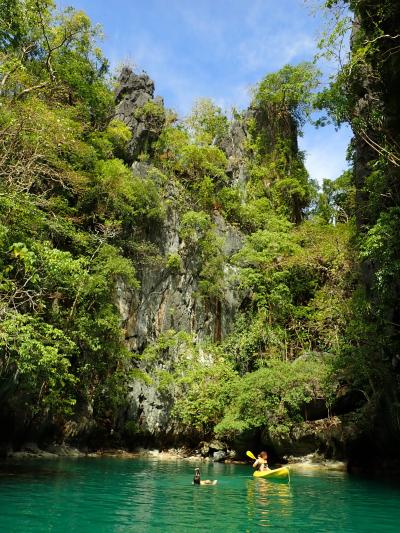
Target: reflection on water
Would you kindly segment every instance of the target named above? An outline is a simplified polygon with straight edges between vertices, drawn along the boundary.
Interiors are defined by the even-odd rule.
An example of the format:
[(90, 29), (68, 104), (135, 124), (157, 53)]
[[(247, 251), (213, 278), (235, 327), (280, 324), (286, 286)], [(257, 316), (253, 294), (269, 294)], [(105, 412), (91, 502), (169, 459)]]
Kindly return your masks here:
[(243, 465), (201, 464), (202, 477), (218, 479), (217, 486), (192, 486), (194, 464), (186, 461), (128, 460), (109, 458), (105, 459), (72, 459), (24, 461), (10, 464), (5, 468), (0, 467), (0, 533), (78, 532), (83, 533), (177, 532), (206, 531), (230, 533), (263, 531), (267, 528), (289, 532), (379, 532), (398, 533), (400, 520), (400, 490), (398, 486), (350, 477), (344, 473), (311, 470), (292, 473), (291, 484), (252, 478), (252, 469)]
[(274, 482), (264, 479), (253, 479), (246, 481), (247, 489), (247, 500), (248, 516), (251, 522), (255, 523), (260, 527), (272, 527), (277, 513), (283, 518), (287, 519), (290, 515), (291, 511), (291, 500), (292, 496), (290, 483), (284, 482)]

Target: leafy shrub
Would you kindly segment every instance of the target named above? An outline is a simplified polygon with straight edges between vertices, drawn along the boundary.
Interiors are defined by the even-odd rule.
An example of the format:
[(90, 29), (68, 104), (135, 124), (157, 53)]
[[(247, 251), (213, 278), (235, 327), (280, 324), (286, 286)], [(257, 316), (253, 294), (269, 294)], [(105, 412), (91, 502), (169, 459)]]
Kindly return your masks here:
[(222, 419), (226, 406), (230, 404), (236, 389), (235, 384), (238, 377), (227, 361), (221, 359), (209, 365), (193, 362), (184, 376), (177, 379), (178, 393), (173, 410), (173, 414), (186, 430), (195, 430), (201, 432), (204, 437), (212, 435), (215, 425)]
[(183, 264), (182, 259), (178, 253), (172, 253), (174, 254), (170, 254), (167, 258), (166, 264), (166, 268), (172, 272), (176, 273), (180, 273), (181, 272), (183, 268)]
[(266, 368), (262, 368), (246, 375), (239, 381), (234, 384), (234, 392), (232, 401), (226, 409), (224, 418), (216, 425), (215, 430), (217, 435), (230, 437), (245, 430), (266, 427), (271, 437), (278, 437), (287, 436), (294, 425), (302, 421), (302, 408), (307, 403), (321, 395), (323, 384), (327, 374), (327, 367), (322, 361), (309, 359), (299, 359), (293, 362), (277, 360), (271, 360)]

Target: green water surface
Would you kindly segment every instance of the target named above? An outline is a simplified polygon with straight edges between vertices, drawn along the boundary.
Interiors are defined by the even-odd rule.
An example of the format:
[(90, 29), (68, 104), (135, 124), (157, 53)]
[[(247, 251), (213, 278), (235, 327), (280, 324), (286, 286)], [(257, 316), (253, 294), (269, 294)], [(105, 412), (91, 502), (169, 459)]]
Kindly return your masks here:
[(302, 532), (400, 532), (400, 486), (395, 483), (351, 477), (344, 473), (311, 470), (293, 473), (290, 484), (252, 479), (250, 467), (241, 465), (201, 464), (203, 478), (219, 479), (216, 486), (192, 486), (191, 481), (195, 464), (191, 462), (111, 458), (85, 458), (24, 461), (0, 464), (0, 532), (5, 533), (56, 532), (176, 532), (197, 531), (226, 532), (257, 532), (267, 528), (271, 531)]

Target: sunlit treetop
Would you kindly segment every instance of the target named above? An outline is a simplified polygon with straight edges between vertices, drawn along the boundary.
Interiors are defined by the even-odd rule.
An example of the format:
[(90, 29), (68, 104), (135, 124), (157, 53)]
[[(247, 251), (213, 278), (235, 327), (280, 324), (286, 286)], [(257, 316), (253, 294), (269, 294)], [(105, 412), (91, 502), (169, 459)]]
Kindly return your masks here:
[(312, 111), (313, 94), (319, 84), (319, 72), (313, 64), (308, 62), (303, 62), (295, 66), (286, 65), (277, 72), (269, 74), (255, 87), (253, 95), (253, 104), (260, 106), (271, 104), (278, 108), (289, 112), (297, 122), (298, 127), (302, 127)]

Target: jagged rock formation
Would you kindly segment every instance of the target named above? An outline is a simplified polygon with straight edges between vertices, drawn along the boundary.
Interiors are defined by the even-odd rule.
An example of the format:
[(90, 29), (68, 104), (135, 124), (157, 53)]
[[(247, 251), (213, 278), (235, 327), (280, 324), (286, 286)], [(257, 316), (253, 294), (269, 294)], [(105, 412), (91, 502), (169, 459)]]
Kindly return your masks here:
[[(167, 330), (184, 331), (193, 334), (196, 341), (203, 341), (209, 338), (216, 341), (223, 339), (232, 329), (238, 309), (243, 299), (243, 294), (229, 283), (221, 299), (204, 299), (198, 297), (198, 283), (196, 259), (189, 257), (180, 272), (174, 272), (166, 268), (164, 264), (155, 265), (137, 273), (141, 286), (139, 291), (132, 291), (121, 283), (118, 287), (118, 304), (125, 327), (127, 343), (131, 351), (140, 352)], [(130, 407), (128, 417), (140, 421), (141, 429), (154, 435), (165, 434), (173, 430), (168, 424), (168, 415), (173, 403), (167, 395), (160, 393), (152, 386), (139, 380), (131, 383), (130, 392)], [(153, 228), (150, 237), (152, 243), (157, 245), (164, 258), (177, 253), (185, 256), (184, 244), (179, 237), (179, 215), (176, 209), (170, 208), (163, 224)], [(224, 251), (228, 257), (239, 250), (243, 237), (237, 229), (227, 224), (223, 218), (216, 213), (214, 217), (217, 232), (224, 236)], [(169, 370), (171, 353), (166, 360), (155, 361), (149, 366), (144, 363), (141, 368), (151, 374), (160, 370)], [(233, 268), (226, 263), (226, 274), (228, 278)]]
[[(140, 74), (135, 74), (129, 67), (124, 67), (121, 72), (115, 96), (116, 100), (116, 110), (115, 117), (127, 124), (132, 132), (132, 138), (129, 143), (128, 150), (129, 156), (133, 162), (141, 152), (150, 152), (152, 142), (156, 140), (161, 131), (164, 124), (164, 116), (162, 112), (158, 113), (149, 113), (143, 112), (147, 103), (153, 104), (153, 109), (163, 110), (163, 99), (158, 96), (154, 98), (154, 83), (146, 73)], [(149, 114), (151, 114), (151, 120), (149, 120)]]
[[(132, 172), (143, 179), (153, 179), (161, 194), (166, 211), (164, 219), (148, 229), (143, 239), (154, 247), (161, 259), (138, 270), (137, 275), (140, 282), (140, 290), (132, 289), (120, 281), (117, 286), (117, 302), (125, 329), (127, 345), (131, 351), (140, 353), (163, 333), (172, 330), (191, 333), (196, 341), (212, 340), (218, 342), (232, 330), (237, 311), (244, 296), (229, 280), (235, 269), (229, 263), (229, 258), (241, 248), (244, 238), (238, 228), (231, 225), (216, 211), (211, 216), (215, 232), (223, 241), (223, 253), (226, 259), (225, 269), (226, 287), (221, 298), (204, 298), (199, 296), (198, 259), (187, 248), (179, 234), (180, 228), (179, 191), (172, 182), (162, 186), (157, 181), (157, 174), (150, 164), (133, 161)], [(157, 139), (162, 127), (161, 121), (155, 129), (144, 116), (137, 112), (149, 101), (162, 103), (161, 99), (153, 100), (154, 84), (147, 75), (138, 75), (124, 67), (120, 77), (120, 85), (116, 93), (117, 112), (116, 117), (123, 120), (131, 129), (130, 157), (134, 160), (141, 151), (151, 152), (151, 143)], [(139, 423), (141, 430), (155, 435), (169, 433), (168, 414), (172, 404), (171, 399), (161, 395), (154, 387), (139, 380), (131, 383), (128, 418)], [(243, 144), (246, 134), (244, 127), (235, 122), (231, 128), (229, 149), (227, 144), (226, 151), (230, 161), (230, 168), (245, 180), (242, 162), (243, 158)], [(180, 256), (184, 262), (179, 270), (166, 267), (169, 256)], [(169, 362), (159, 360), (150, 371), (166, 369)], [(142, 369), (149, 371), (145, 364)]]
[[(118, 297), (117, 301), (125, 327), (127, 343), (130, 349), (135, 352), (142, 352), (144, 348), (168, 330), (183, 331), (193, 334), (196, 341), (203, 341), (208, 338), (218, 341), (225, 337), (232, 329), (237, 311), (244, 295), (234, 287), (228, 284), (222, 299), (204, 299), (198, 297), (198, 283), (196, 262), (195, 258), (189, 258), (180, 272), (172, 272), (164, 264), (151, 266), (137, 273), (141, 284), (140, 290), (133, 291), (123, 284), (119, 284), (117, 290)], [(158, 391), (155, 387), (140, 380), (134, 380), (130, 386), (128, 418), (138, 421), (141, 430), (156, 436), (169, 434), (173, 429), (169, 424), (169, 412), (173, 404), (171, 397)], [(177, 253), (184, 255), (184, 244), (179, 238), (179, 216), (176, 209), (171, 208), (167, 213), (164, 223), (152, 229), (151, 242), (158, 245), (164, 257)], [(238, 231), (226, 223), (217, 213), (214, 219), (218, 232), (224, 236), (226, 254), (231, 255), (238, 250), (243, 239)], [(161, 370), (169, 370), (174, 361), (169, 353), (166, 360), (153, 361), (150, 365), (143, 363), (140, 368), (151, 374)], [(226, 265), (227, 275), (233, 267)]]
[(248, 134), (246, 124), (246, 113), (243, 117), (234, 119), (230, 124), (227, 135), (218, 142), (219, 146), (227, 156), (228, 160), (227, 174), (230, 176), (232, 184), (236, 185), (243, 188), (246, 181), (246, 173), (244, 161), (245, 157), (245, 143)]
[(230, 123), (227, 135), (218, 141), (218, 145), (224, 152), (228, 159), (227, 173), (231, 178), (232, 184), (243, 188), (246, 181), (246, 170), (245, 166), (246, 144), (249, 134), (248, 127), (249, 121), (254, 121), (254, 129), (258, 132), (262, 134), (265, 153), (272, 153), (276, 147), (277, 143), (283, 139), (287, 140), (291, 151), (293, 155), (298, 155), (298, 142), (297, 137), (298, 133), (296, 123), (291, 115), (275, 108), (273, 104), (269, 104), (259, 108), (251, 105), (241, 116), (236, 118)]
[[(132, 173), (140, 178), (153, 180), (161, 195), (165, 211), (164, 219), (149, 227), (141, 238), (156, 250), (159, 259), (136, 270), (141, 288), (133, 289), (120, 281), (117, 286), (117, 301), (126, 334), (126, 342), (131, 351), (140, 354), (163, 334), (171, 330), (189, 333), (196, 344), (209, 339), (215, 342), (223, 340), (232, 330), (239, 310), (246, 296), (233, 282), (235, 268), (230, 262), (230, 258), (243, 247), (244, 235), (236, 226), (229, 224), (216, 208), (211, 214), (214, 231), (223, 241), (225, 285), (220, 298), (199, 296), (199, 260), (196, 253), (191, 253), (180, 233), (182, 212), (180, 206), (182, 192), (172, 179), (162, 184), (158, 171), (149, 163), (134, 161), (132, 165)], [(248, 155), (246, 143), (249, 137), (248, 124), (251, 118), (257, 131), (262, 137), (266, 154), (273, 153), (282, 134), (288, 142), (288, 157), (297, 155), (297, 128), (292, 118), (283, 114), (276, 118), (272, 107), (261, 111), (252, 107), (230, 123), (226, 136), (218, 141), (218, 145), (224, 152), (228, 161), (226, 171), (231, 184), (239, 188), (244, 195), (247, 178)], [(133, 423), (137, 431), (136, 437), (141, 435), (145, 442), (157, 442), (161, 445), (175, 444), (191, 437), (175, 426), (170, 416), (174, 403), (173, 390), (159, 390), (156, 384), (137, 379), (130, 383), (127, 409), (123, 417)], [(140, 146), (151, 151), (151, 147), (142, 142), (158, 139), (154, 130), (151, 137), (145, 137), (151, 129), (145, 119), (138, 123), (137, 110), (154, 95), (154, 83), (146, 76), (138, 76), (124, 68), (121, 78), (122, 86), (117, 92), (117, 115), (131, 128), (133, 136), (131, 155), (137, 154)], [(339, 447), (338, 425), (334, 432), (325, 412), (317, 416), (310, 426), (287, 442), (267, 443), (281, 453), (301, 452), (308, 453), (321, 448), (325, 449)], [(156, 358), (138, 363), (139, 369), (152, 376), (162, 372), (170, 373), (182, 353), (165, 348)], [(182, 262), (179, 268), (168, 268), (168, 257), (179, 257)]]

